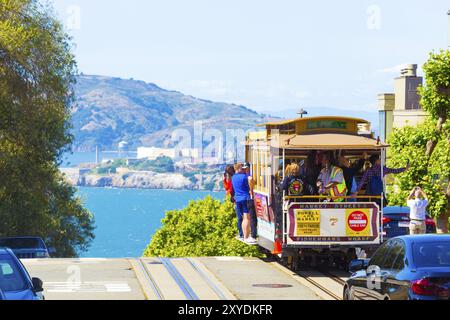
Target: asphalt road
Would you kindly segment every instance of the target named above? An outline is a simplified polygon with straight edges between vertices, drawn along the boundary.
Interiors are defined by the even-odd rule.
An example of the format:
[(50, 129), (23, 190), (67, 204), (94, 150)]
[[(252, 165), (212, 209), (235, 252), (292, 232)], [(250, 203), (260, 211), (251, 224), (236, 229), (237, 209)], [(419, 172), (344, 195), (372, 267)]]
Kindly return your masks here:
[(167, 259), (161, 258), (129, 259), (55, 259), (22, 260), (24, 264), (32, 277), (40, 277), (44, 282), (44, 294), (47, 300), (233, 300), (252, 300), (256, 299), (269, 300), (285, 299), (304, 300), (326, 299), (299, 277), (295, 277), (292, 273), (269, 262), (251, 258), (187, 258)]

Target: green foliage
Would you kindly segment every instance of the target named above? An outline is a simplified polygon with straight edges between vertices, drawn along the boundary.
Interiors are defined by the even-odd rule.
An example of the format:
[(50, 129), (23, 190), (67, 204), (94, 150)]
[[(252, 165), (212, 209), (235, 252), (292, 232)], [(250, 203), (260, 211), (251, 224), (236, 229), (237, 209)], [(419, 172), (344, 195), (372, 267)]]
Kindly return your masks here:
[(58, 249), (57, 256), (75, 256), (86, 249), (93, 237), (93, 219), (75, 196), (75, 190), (66, 184), (61, 177), (58, 167), (62, 154), (68, 150), (72, 139), (70, 132), (70, 111), (73, 101), (72, 88), (75, 82), (76, 68), (74, 58), (70, 51), (71, 44), (60, 23), (54, 19), (50, 9), (37, 0), (0, 0), (0, 236), (10, 236), (31, 235), (45, 238), (48, 245)]
[(106, 174), (113, 174), (117, 172), (117, 168), (122, 167), (126, 167), (127, 164), (125, 159), (116, 159), (111, 162), (102, 164), (98, 167), (92, 170), (92, 173), (101, 175)]
[(429, 57), (429, 60), (424, 64), (423, 68), (426, 78), (426, 85), (420, 88), (419, 92), (421, 96), (421, 103), (424, 109), (435, 119), (442, 118), (446, 119), (450, 118), (450, 50), (442, 50), (438, 53), (432, 52)]
[(164, 173), (173, 172), (175, 171), (174, 164), (173, 160), (169, 157), (163, 156), (153, 160), (146, 160), (133, 165), (131, 168), (132, 169), (140, 171), (152, 171), (160, 173)]
[(425, 190), (430, 200), (428, 211), (435, 217), (443, 217), (443, 225), (438, 225), (443, 231), (447, 230), (444, 225), (450, 209), (450, 196), (447, 192), (450, 188), (449, 180), (450, 176), (450, 94), (450, 51), (442, 50), (438, 53), (432, 52), (423, 68), (426, 80), (426, 85), (418, 89), (421, 97), (421, 105), (431, 116), (426, 122), (414, 127), (406, 127), (399, 130), (395, 130), (389, 140), (391, 147), (390, 152), (391, 162), (393, 166), (403, 163), (408, 159), (411, 163), (411, 169), (402, 175), (398, 176), (396, 185), (390, 194), (390, 200), (392, 204), (405, 205), (406, 199), (413, 186), (420, 186)]
[(189, 179), (192, 183), (196, 183), (197, 181), (196, 174), (198, 174), (198, 172), (183, 172), (183, 176)]
[(166, 217), (162, 221), (163, 225), (152, 238), (151, 242), (144, 252), (144, 256), (149, 257), (155, 256), (162, 257), (218, 256), (243, 256), (260, 257), (262, 256), (257, 247), (249, 246), (235, 239), (237, 232), (237, 219), (234, 210), (234, 205), (229, 201), (222, 202), (209, 196), (203, 200), (190, 202), (188, 206), (181, 210), (170, 211), (166, 213)]
[[(418, 186), (422, 187), (429, 197), (430, 201), (429, 212), (432, 216), (436, 217), (446, 212), (447, 208), (447, 199), (444, 191), (446, 187), (447, 180), (450, 175), (450, 148), (448, 142), (444, 137), (449, 135), (450, 131), (450, 120), (444, 126), (444, 131), (438, 136), (436, 136), (434, 121), (429, 120), (414, 127), (410, 126), (394, 130), (388, 142), (391, 146), (389, 153), (389, 165), (393, 167), (403, 166), (409, 160), (412, 168), (400, 175), (395, 176), (396, 182), (396, 187), (391, 187), (389, 194), (389, 200), (391, 205), (406, 205), (406, 199), (413, 187)], [(429, 161), (425, 156), (427, 142), (434, 138), (438, 143)]]

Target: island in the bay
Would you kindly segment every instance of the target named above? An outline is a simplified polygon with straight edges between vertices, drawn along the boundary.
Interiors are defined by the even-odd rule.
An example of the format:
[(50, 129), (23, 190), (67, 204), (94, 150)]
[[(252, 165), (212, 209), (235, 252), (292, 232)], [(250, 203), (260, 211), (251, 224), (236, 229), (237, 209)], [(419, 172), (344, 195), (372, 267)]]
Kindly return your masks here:
[(256, 126), (273, 118), (239, 105), (199, 99), (176, 91), (165, 90), (154, 84), (136, 80), (83, 74), (78, 77), (75, 89), (76, 103), (72, 110), (74, 144), (73, 142), (72, 152), (98, 152), (101, 156), (94, 161), (73, 165), (62, 165), (61, 170), (72, 184), (76, 186), (189, 190), (222, 190), (222, 176), (225, 163), (232, 163), (242, 158), (243, 142), (246, 130), (253, 130)]

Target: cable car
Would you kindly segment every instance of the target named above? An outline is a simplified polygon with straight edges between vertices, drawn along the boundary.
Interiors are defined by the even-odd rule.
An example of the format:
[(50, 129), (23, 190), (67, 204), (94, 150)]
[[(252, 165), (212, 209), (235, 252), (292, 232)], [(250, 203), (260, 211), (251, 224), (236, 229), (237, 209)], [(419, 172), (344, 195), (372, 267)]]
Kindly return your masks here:
[[(385, 182), (383, 170), (387, 145), (374, 138), (369, 121), (361, 119), (344, 117), (311, 117), (260, 124), (261, 130), (248, 133), (246, 139), (246, 162), (251, 163), (251, 172), (254, 183), (254, 200), (258, 223), (258, 246), (283, 259), (294, 269), (303, 264), (319, 265), (319, 263), (347, 265), (356, 255), (356, 247), (369, 251), (379, 246), (383, 240), (383, 235), (381, 230), (384, 204)], [(382, 180), (382, 190), (377, 194), (367, 194), (367, 190), (362, 189), (356, 196), (347, 191), (345, 195), (340, 195), (339, 199), (329, 194), (309, 193), (301, 192), (305, 189), (301, 182), (292, 188), (282, 189), (281, 184), (286, 178), (286, 169), (293, 163), (300, 167), (304, 175), (313, 179), (313, 184), (320, 169), (320, 156), (327, 153), (337, 158), (343, 155), (353, 164), (364, 156), (378, 156), (381, 161), (380, 176)], [(355, 182), (358, 183), (363, 174), (363, 169), (355, 174)], [(367, 168), (369, 163), (363, 162)]]

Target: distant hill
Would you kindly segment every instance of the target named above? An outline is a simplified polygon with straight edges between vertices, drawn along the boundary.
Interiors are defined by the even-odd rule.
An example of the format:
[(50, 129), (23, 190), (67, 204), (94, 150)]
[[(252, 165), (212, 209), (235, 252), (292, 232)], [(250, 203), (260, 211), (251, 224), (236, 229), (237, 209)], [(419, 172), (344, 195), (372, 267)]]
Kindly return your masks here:
[(179, 92), (165, 90), (152, 83), (103, 76), (81, 75), (78, 79), (76, 90), (77, 104), (72, 110), (73, 132), (75, 138), (73, 149), (77, 151), (93, 151), (97, 145), (104, 149), (116, 150), (120, 141), (127, 141), (132, 149), (141, 146), (153, 146), (166, 147), (171, 145), (172, 132), (176, 129), (185, 129), (192, 131), (194, 122), (203, 121), (203, 129), (213, 128), (223, 131), (228, 128), (245, 130), (253, 128), (258, 124), (270, 119), (268, 116), (260, 114), (245, 107), (233, 104), (214, 102), (185, 95)]

